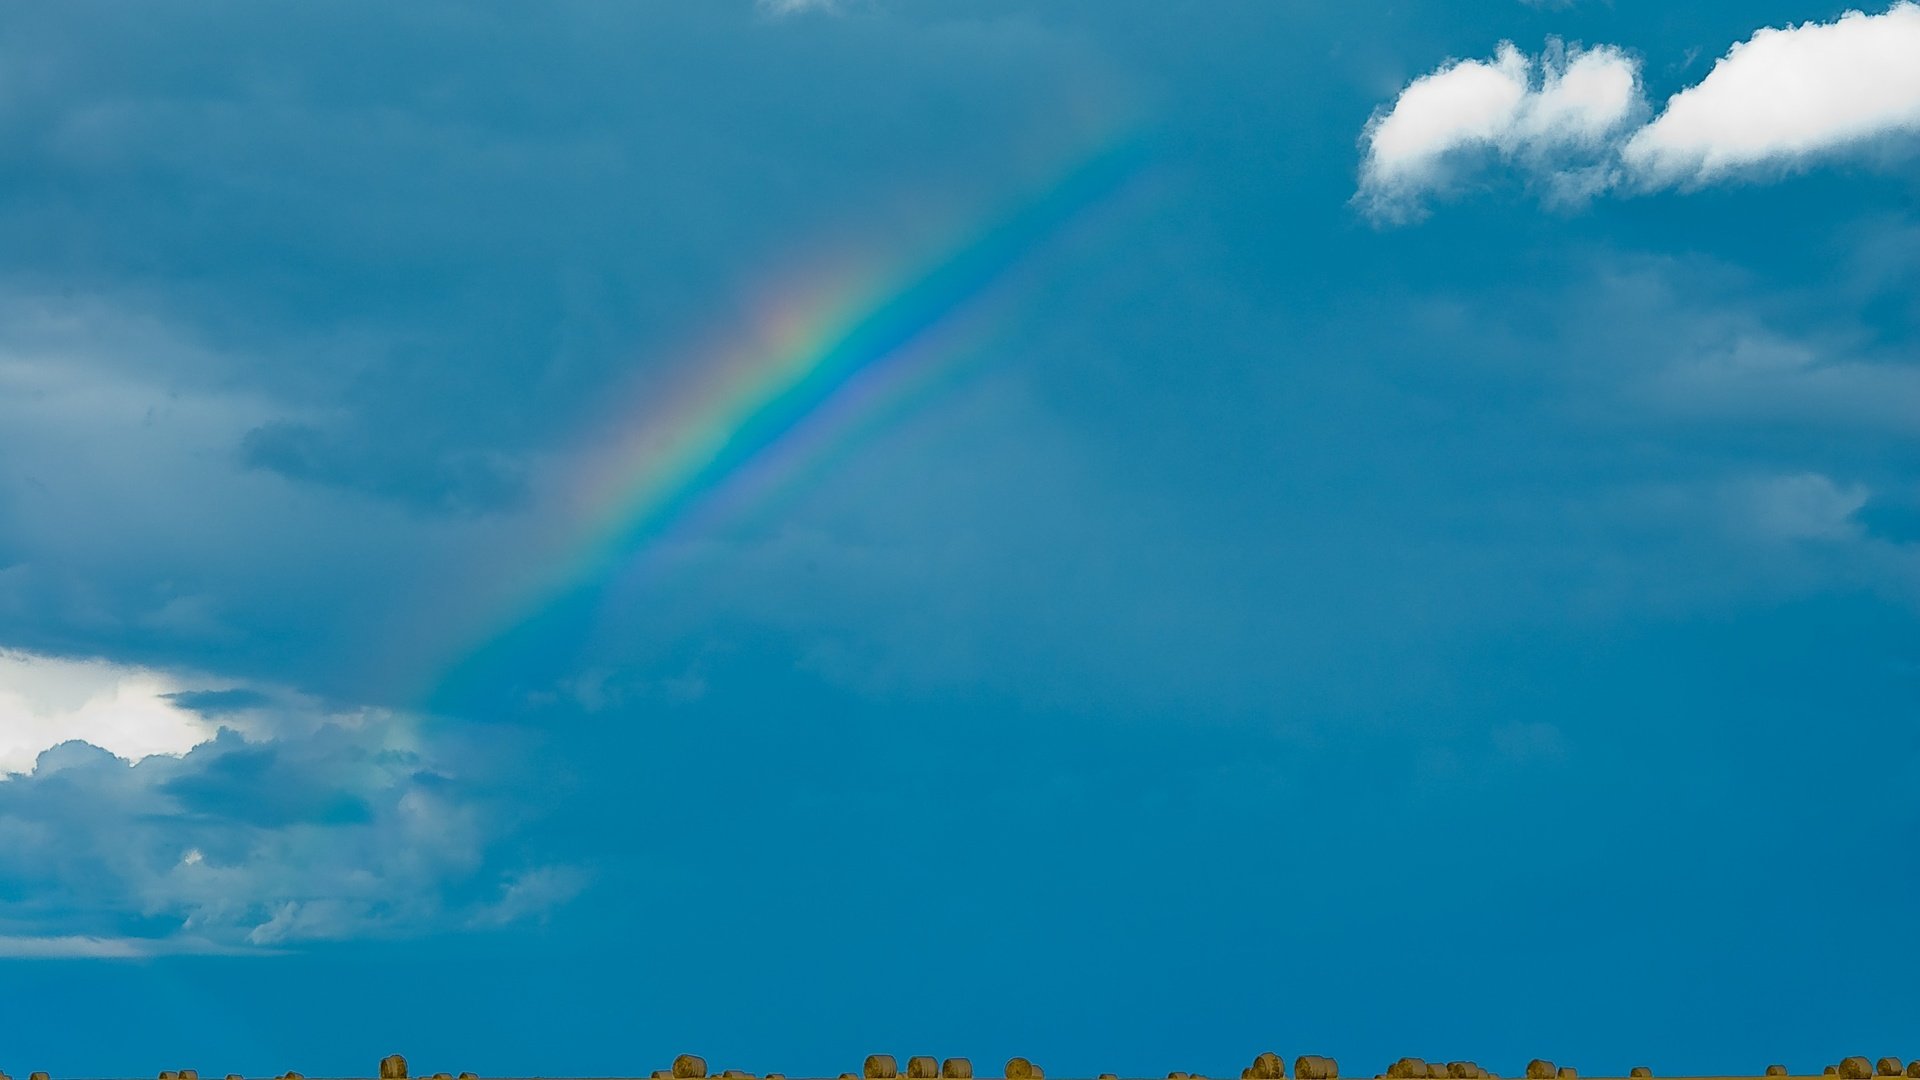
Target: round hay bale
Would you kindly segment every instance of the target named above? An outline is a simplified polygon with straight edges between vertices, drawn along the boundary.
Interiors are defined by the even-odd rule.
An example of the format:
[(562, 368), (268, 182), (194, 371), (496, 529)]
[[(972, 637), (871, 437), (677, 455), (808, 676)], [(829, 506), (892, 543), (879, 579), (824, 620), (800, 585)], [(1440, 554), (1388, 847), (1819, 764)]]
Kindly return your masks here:
[(1043, 1072), (1030, 1061), (1023, 1057), (1012, 1057), (1006, 1064), (1004, 1074), (1005, 1080), (1040, 1080)]
[(971, 1080), (973, 1072), (969, 1058), (948, 1058), (941, 1063), (941, 1076), (950, 1080)]
[(1839, 1070), (1838, 1066), (1832, 1065), (1824, 1066), (1823, 1075), (1833, 1075), (1837, 1076), (1839, 1074)]
[(1577, 1070), (1572, 1067), (1559, 1067), (1557, 1074), (1558, 1080), (1577, 1080)]
[(1254, 1080), (1254, 1069), (1250, 1066), (1242, 1069), (1240, 1076), (1240, 1080)]
[(875, 1054), (867, 1057), (864, 1062), (862, 1076), (868, 1080), (895, 1080), (898, 1076), (897, 1065), (893, 1055)]
[(1876, 1074), (1883, 1077), (1902, 1076), (1903, 1064), (1897, 1057), (1883, 1057), (1876, 1062)]
[(742, 1070), (734, 1069), (727, 1069), (722, 1072), (721, 1076), (727, 1080), (746, 1080), (752, 1075)]
[(1838, 1073), (1844, 1080), (1866, 1080), (1873, 1075), (1872, 1066), (1864, 1056), (1850, 1056), (1839, 1062)]
[(1338, 1076), (1337, 1063), (1333, 1059), (1318, 1055), (1304, 1055), (1296, 1059), (1294, 1072), (1296, 1080), (1333, 1080)]
[(182, 1069), (177, 1072), (178, 1080), (200, 1080), (196, 1069)]
[(1920, 1058), (1916, 1058), (1908, 1063), (1905, 1072), (1906, 1076), (1911, 1077), (1920, 1078)]
[(1183, 1071), (1174, 1071), (1167, 1074), (1167, 1080), (1189, 1080), (1189, 1074)]
[(840, 1074), (839, 1080), (860, 1080), (854, 1074), (849, 1072)]
[(651, 1072), (650, 1076), (650, 1080), (672, 1080), (672, 1074), (670, 1070), (662, 1070), (658, 1069)]
[(453, 1080), (451, 1073), (442, 1072), (434, 1073), (433, 1080)]
[(694, 1055), (682, 1053), (675, 1058), (671, 1067), (671, 1075), (678, 1080), (703, 1080), (707, 1075), (707, 1062), (702, 1058)]
[(1534, 1059), (1527, 1064), (1525, 1075), (1530, 1080), (1553, 1080), (1557, 1074), (1556, 1069), (1552, 1062), (1541, 1059)]
[(932, 1056), (914, 1056), (909, 1059), (907, 1070), (907, 1076), (913, 1080), (931, 1080), (939, 1075), (939, 1062)]
[(1252, 1080), (1284, 1080), (1285, 1074), (1284, 1060), (1275, 1052), (1263, 1052), (1255, 1058), (1250, 1071)]
[(1445, 1080), (1450, 1076), (1449, 1067), (1444, 1063), (1430, 1063), (1426, 1067), (1426, 1074), (1429, 1080)]
[(781, 1073), (770, 1073), (766, 1075), (765, 1080), (786, 1080), (785, 1074)]
[(48, 1073), (42, 1071), (30, 1072), (29, 1080), (50, 1080)]
[(158, 1080), (180, 1080), (176, 1071), (161, 1071), (158, 1075)]
[(1643, 1066), (1637, 1066), (1630, 1069), (1629, 1076), (1632, 1078), (1651, 1078), (1651, 1073), (1650, 1068)]
[(1459, 1061), (1447, 1062), (1447, 1076), (1459, 1080), (1469, 1080), (1474, 1074), (1474, 1067), (1471, 1062)]
[(458, 1080), (478, 1080), (477, 1074), (469, 1071), (464, 1071), (458, 1075)]
[(1765, 1070), (1765, 1075), (1770, 1076), (1784, 1076), (1788, 1075), (1788, 1071), (1784, 1065), (1778, 1064), (1769, 1064)]
[(378, 1073), (380, 1080), (405, 1080), (408, 1076), (408, 1066), (405, 1058), (398, 1054), (393, 1054), (381, 1060)]

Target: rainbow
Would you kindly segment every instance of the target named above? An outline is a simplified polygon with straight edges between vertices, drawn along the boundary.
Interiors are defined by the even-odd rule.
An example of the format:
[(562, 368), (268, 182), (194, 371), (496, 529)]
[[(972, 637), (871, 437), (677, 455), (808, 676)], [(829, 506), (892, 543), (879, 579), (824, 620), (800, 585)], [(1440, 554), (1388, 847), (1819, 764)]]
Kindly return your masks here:
[(965, 338), (987, 320), (966, 318), (987, 305), (988, 294), (1031, 254), (1136, 177), (1149, 157), (1145, 139), (1137, 135), (1104, 143), (1033, 197), (903, 274), (869, 275), (863, 287), (841, 274), (839, 287), (790, 290), (752, 322), (756, 331), (711, 350), (686, 368), (695, 378), (678, 387), (651, 386), (606, 426), (613, 430), (573, 457), (572, 514), (561, 551), (470, 625), (482, 628), (432, 682), (427, 702), (446, 709), (502, 665), (522, 668), (533, 653), (545, 653), (560, 666), (591, 629), (601, 593), (644, 553), (675, 532), (688, 532), (724, 509), (765, 498), (850, 448), (859, 432), (871, 431), (934, 394), (954, 376), (954, 356), (986, 352)]

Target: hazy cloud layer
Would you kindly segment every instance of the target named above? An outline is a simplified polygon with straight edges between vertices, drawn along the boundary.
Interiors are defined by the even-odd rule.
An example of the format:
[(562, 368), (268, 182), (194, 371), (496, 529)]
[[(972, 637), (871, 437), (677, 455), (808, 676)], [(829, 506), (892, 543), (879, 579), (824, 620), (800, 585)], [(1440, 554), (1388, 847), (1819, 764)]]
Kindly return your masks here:
[(426, 735), (413, 719), (388, 710), (333, 710), (289, 692), (217, 685), (193, 676), (9, 652), (0, 658), (0, 734), (9, 775), (0, 782), (0, 877), (12, 887), (0, 901), (0, 956), (134, 957), (184, 952), (244, 952), (321, 940), (414, 934), (461, 926), (497, 926), (542, 915), (578, 892), (585, 878), (568, 866), (505, 866), (491, 854), (505, 823), (491, 799), (486, 758)]
[(1533, 61), (1504, 41), (1493, 59), (1456, 61), (1410, 83), (1366, 128), (1358, 203), (1378, 220), (1418, 217), (1425, 197), (1450, 191), (1494, 158), (1514, 168), (1550, 201), (1577, 199), (1611, 188), (1642, 191), (1671, 186), (1691, 187), (1761, 170), (1802, 167), (1827, 156), (1920, 129), (1920, 5), (1904, 0), (1878, 16), (1850, 10), (1834, 23), (1763, 29), (1730, 50), (1702, 81), (1672, 96), (1658, 116), (1636, 128), (1627, 121), (1646, 113), (1638, 59), (1611, 45), (1560, 53), (1552, 44), (1536, 80)]

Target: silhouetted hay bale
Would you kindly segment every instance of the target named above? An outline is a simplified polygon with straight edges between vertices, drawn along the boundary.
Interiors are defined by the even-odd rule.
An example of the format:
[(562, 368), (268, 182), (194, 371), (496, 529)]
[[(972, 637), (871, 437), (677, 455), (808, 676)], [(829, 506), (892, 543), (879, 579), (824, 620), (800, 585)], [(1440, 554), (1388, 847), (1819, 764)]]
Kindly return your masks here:
[(707, 1075), (707, 1064), (703, 1058), (689, 1054), (680, 1054), (674, 1060), (671, 1067), (672, 1076), (678, 1080), (703, 1080)]
[(892, 1055), (876, 1054), (867, 1056), (864, 1063), (862, 1076), (868, 1080), (895, 1080), (898, 1076), (897, 1064)]
[(941, 1071), (941, 1076), (950, 1080), (971, 1080), (973, 1073), (970, 1059), (964, 1058), (949, 1058), (942, 1062)]
[(1872, 1066), (1864, 1056), (1850, 1056), (1839, 1062), (1838, 1073), (1844, 1080), (1866, 1080), (1873, 1075)]
[(1902, 1076), (1903, 1064), (1897, 1057), (1883, 1057), (1876, 1062), (1876, 1074), (1883, 1077)]
[(1334, 1080), (1338, 1075), (1337, 1062), (1330, 1058), (1317, 1055), (1304, 1055), (1296, 1059), (1294, 1072), (1296, 1080)]
[(1012, 1057), (1006, 1064), (1004, 1074), (1005, 1080), (1039, 1080), (1043, 1075), (1042, 1070), (1025, 1057)]
[(1530, 1080), (1553, 1080), (1557, 1074), (1556, 1069), (1552, 1062), (1541, 1059), (1534, 1059), (1527, 1064), (1525, 1075)]
[(1650, 1068), (1643, 1066), (1637, 1066), (1630, 1069), (1629, 1076), (1632, 1078), (1651, 1078), (1651, 1073)]
[(1784, 1076), (1788, 1075), (1788, 1071), (1784, 1065), (1778, 1064), (1769, 1064), (1765, 1070), (1765, 1075), (1770, 1076)]

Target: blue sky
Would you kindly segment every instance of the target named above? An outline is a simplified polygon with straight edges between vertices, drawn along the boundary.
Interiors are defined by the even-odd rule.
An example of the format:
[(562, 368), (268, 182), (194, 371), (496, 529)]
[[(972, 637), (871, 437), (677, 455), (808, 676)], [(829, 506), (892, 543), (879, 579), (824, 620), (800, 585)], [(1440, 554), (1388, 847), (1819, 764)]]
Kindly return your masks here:
[(1466, 2), (574, 2), (541, 5), (185, 2), (141, 10), (76, 0), (0, 10), (0, 1066), (73, 1075), (362, 1073), (396, 1050), (424, 1071), (639, 1076), (690, 1050), (719, 1067), (834, 1076), (873, 1052), (1034, 1059), (1055, 1076), (1233, 1074), (1261, 1051), (1328, 1054), (1364, 1077), (1405, 1053), (1515, 1073), (1536, 1054), (1600, 1075), (1818, 1069), (1846, 1054), (1919, 1056), (1920, 734), (1920, 6)]

